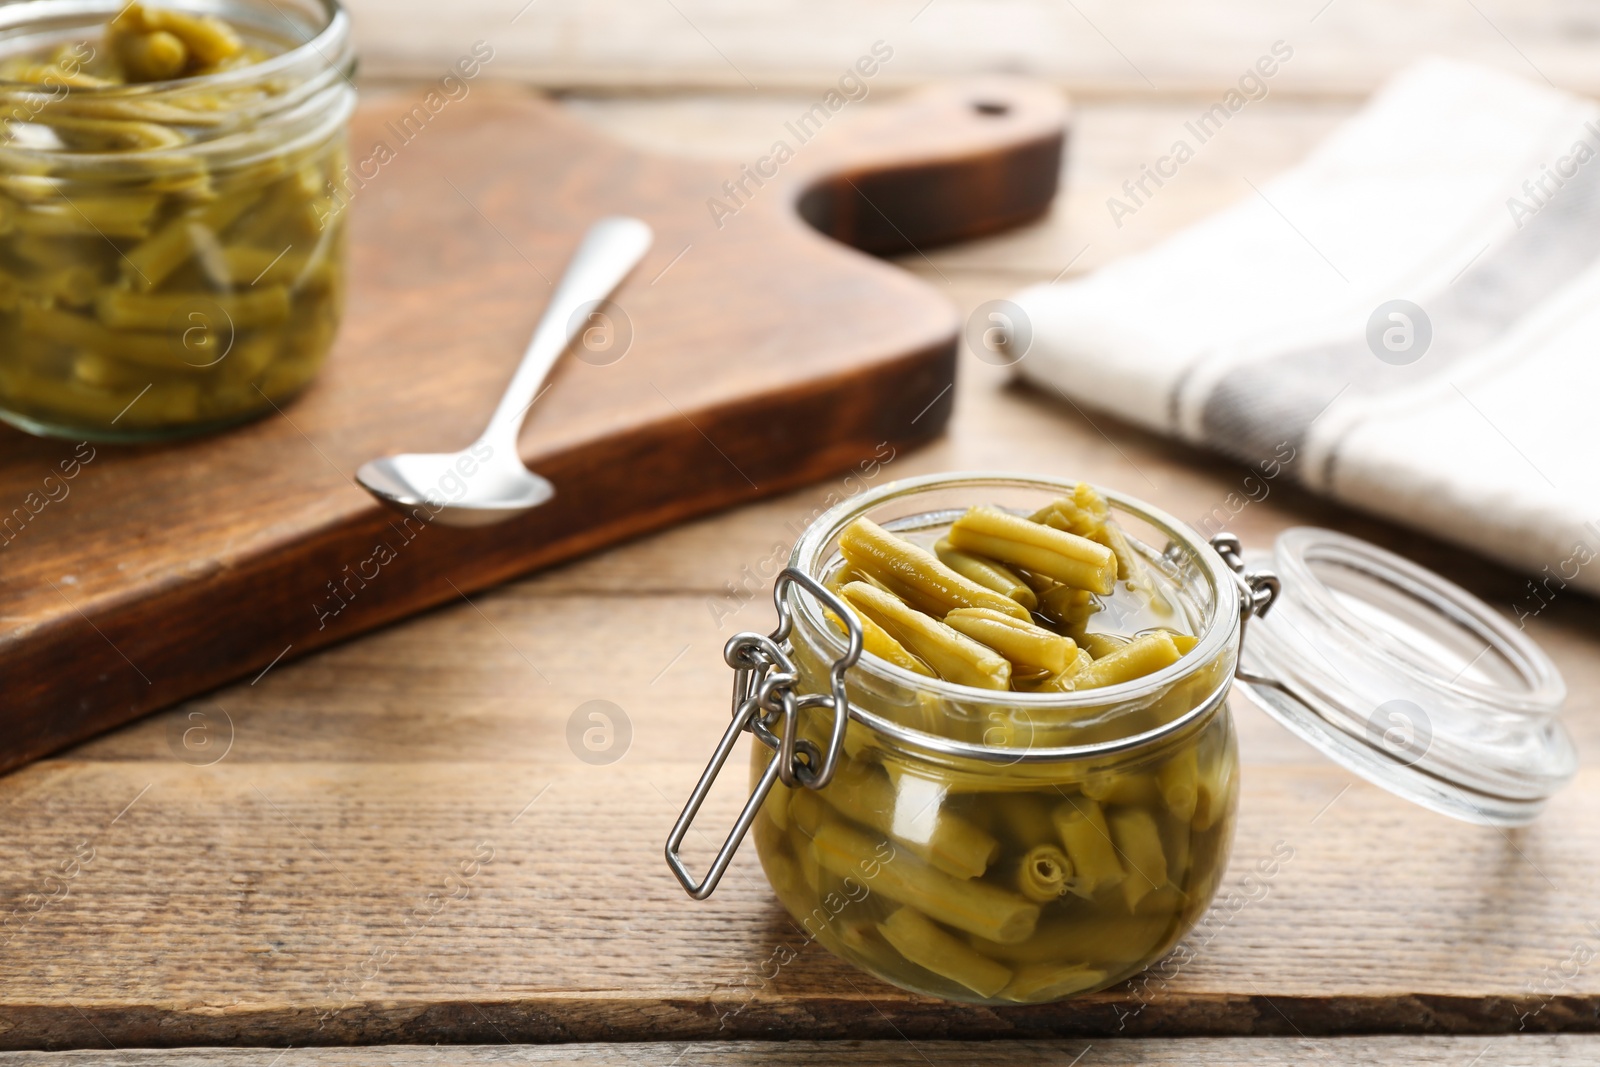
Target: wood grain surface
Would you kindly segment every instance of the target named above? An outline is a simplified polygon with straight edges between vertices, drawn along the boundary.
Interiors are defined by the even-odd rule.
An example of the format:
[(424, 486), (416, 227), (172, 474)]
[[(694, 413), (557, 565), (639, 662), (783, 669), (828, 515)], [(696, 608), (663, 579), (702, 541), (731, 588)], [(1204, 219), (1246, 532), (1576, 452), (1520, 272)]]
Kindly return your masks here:
[[(1600, 606), (1583, 596), (1560, 596), (1527, 627), (1563, 670), (1584, 771), (1535, 826), (1512, 832), (1470, 827), (1407, 806), (1336, 768), (1247, 705), (1236, 705), (1245, 769), (1242, 823), (1222, 906), (1193, 963), (1167, 981), (1136, 982), (1066, 1006), (998, 1012), (923, 1001), (869, 980), (811, 946), (767, 982), (761, 965), (795, 935), (747, 851), (709, 903), (689, 902), (660, 861), (661, 843), (728, 712), (720, 646), (734, 630), (770, 626), (765, 589), (776, 562), (818, 510), (864, 484), (858, 474), (693, 522), (468, 599), (198, 698), (0, 780), (0, 1046), (87, 1049), (71, 1057), (106, 1063), (185, 1057), (266, 1067), (317, 1062), (945, 1062), (1111, 1063), (1540, 1065), (1595, 1062), (1595, 1036), (1541, 1036), (1540, 1031), (1600, 1031), (1600, 756)], [(1106, 222), (1102, 200), (1186, 114), (1170, 102), (1092, 101), (1077, 109), (1066, 199), (1026, 231), (898, 261), (952, 298), (963, 313), (1022, 284), (1079, 272), (1250, 193), (1240, 177), (1270, 178), (1350, 110), (1349, 102), (1274, 100), (1246, 117), (1121, 231)], [(948, 436), (914, 452), (897, 452), (871, 480), (978, 467), (1075, 475), (1124, 488), (1181, 517), (1199, 520), (1240, 490), (1245, 470), (1006, 382), (1004, 374), (963, 352)], [(733, 159), (759, 152), (804, 99), (688, 98), (573, 101), (583, 117), (635, 142)], [(1437, 568), (1510, 616), (1524, 579), (1460, 551), (1277, 484), (1230, 523), (1251, 544), (1298, 523), (1339, 527)], [(582, 761), (567, 732), (582, 705), (610, 701), (630, 724), (610, 765)], [(131, 1046), (373, 1044), (398, 1041), (490, 1043), (498, 1048), (113, 1052)], [(1264, 895), (1241, 881), (1252, 862), (1280, 840), (1296, 851)], [(484, 842), (496, 851), (467, 884), (448, 881)], [(712, 819), (732, 815), (732, 788), (713, 797)], [(804, 1043), (826, 1036), (882, 1039), (871, 1043)], [(1268, 1037), (1164, 1040), (1180, 1033)], [(513, 1048), (527, 1040), (606, 1043)], [(95, 853), (65, 880), (83, 844)]]
[[(958, 322), (949, 301), (901, 272), (819, 237), (795, 213), (823, 215), (828, 234), (878, 251), (987, 234), (1042, 214), (1054, 193), (1062, 148), (1064, 104), (1055, 91), (993, 78), (928, 91), (864, 118), (821, 107), (787, 123), (791, 157), (715, 163), (659, 157), (612, 143), (534, 97), (476, 92), (412, 126), (413, 93), (365, 104), (352, 129), (352, 238), (350, 310), (325, 374), (300, 401), (235, 432), (154, 448), (76, 447), (0, 429), (0, 500), (26, 502), (65, 455), (83, 460), (66, 505), (27, 504), (0, 544), (0, 672), (8, 687), (0, 716), (0, 771), (183, 697), (523, 572), (689, 517), (855, 467), (935, 435), (948, 418)], [(557, 487), (556, 500), (512, 521), (468, 531), (429, 525), (426, 507), (401, 516), (382, 508), (350, 479), (361, 462), (397, 451), (451, 451), (473, 440), (493, 406), (572, 247), (595, 217), (636, 214), (655, 227), (656, 244), (608, 309), (609, 332), (559, 365), (522, 438), (523, 457)], [(439, 484), (445, 499), (465, 485)]]
[(1591, 93), (1600, 89), (1600, 68), (1592, 60), (1600, 13), (1583, 0), (1410, 0), (1402, 5), (1385, 0), (1098, 0), (875, 0), (673, 0), (672, 4), (604, 0), (457, 0), (445, 6), (421, 0), (351, 0), (365, 70), (385, 77), (436, 78), (478, 39), (495, 48), (494, 74), (550, 87), (640, 92), (712, 87), (747, 96), (785, 91), (824, 92), (871, 43), (882, 40), (896, 52), (884, 75), (903, 84), (962, 74), (1004, 70), (1051, 79), (1081, 98), (1219, 98), (1278, 39), (1293, 47), (1295, 55), (1269, 86), (1272, 94), (1301, 97), (1362, 96), (1420, 54), (1440, 53), (1498, 67), (1533, 81)]
[(547, 1046), (461, 1046), (446, 1048), (387, 1046), (366, 1049), (258, 1050), (237, 1048), (66, 1052), (49, 1054), (0, 1053), (0, 1067), (26, 1063), (49, 1067), (145, 1067), (156, 1063), (200, 1067), (364, 1067), (377, 1061), (395, 1067), (431, 1067), (442, 1064), (480, 1065), (585, 1063), (605, 1067), (835, 1067), (842, 1062), (862, 1067), (968, 1067), (1027, 1065), (1031, 1067), (1194, 1067), (1295, 1067), (1309, 1062), (1348, 1065), (1386, 1064), (1395, 1067), (1458, 1067), (1478, 1063), (1517, 1067), (1586, 1067), (1600, 1057), (1600, 1036), (1553, 1036), (1518, 1039), (1372, 1037), (1332, 1039), (1149, 1039), (1145, 1040), (960, 1042), (907, 1040), (816, 1042), (627, 1043)]

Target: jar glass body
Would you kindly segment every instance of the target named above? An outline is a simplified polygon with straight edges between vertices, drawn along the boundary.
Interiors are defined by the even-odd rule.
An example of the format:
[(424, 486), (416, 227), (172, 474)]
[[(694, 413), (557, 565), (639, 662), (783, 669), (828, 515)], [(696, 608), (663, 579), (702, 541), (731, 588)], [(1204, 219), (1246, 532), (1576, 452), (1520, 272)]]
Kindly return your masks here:
[[(821, 791), (775, 784), (753, 825), (758, 851), (769, 881), (796, 922), (831, 951), (887, 982), (924, 994), (997, 1005), (1042, 1002), (1100, 989), (1135, 974), (1171, 950), (1202, 916), (1223, 878), (1237, 806), (1238, 753), (1227, 696), (1239, 648), (1238, 594), (1193, 531), (1109, 493), (1119, 520), (1163, 580), (1198, 643), (1180, 662), (1145, 679), (1073, 694), (988, 693), (927, 679), (866, 657), (847, 673), (852, 717), (834, 778)], [(803, 538), (790, 564), (820, 579), (836, 557), (836, 534), (860, 515), (897, 530), (937, 527), (969, 504), (990, 503), (1030, 510), (1070, 490), (1073, 483), (959, 475), (887, 487), (823, 516)], [(790, 643), (804, 693), (826, 691), (829, 666), (845, 645), (823, 613), (796, 597)], [(825, 749), (828, 723), (802, 719), (799, 733)], [(773, 753), (754, 745), (751, 780), (759, 777)]]
[(212, 74), (166, 82), (86, 87), (74, 84), (77, 66), (104, 45), (99, 29), (124, 6), (117, 0), (28, 0), (0, 8), (0, 56), (62, 49), (51, 62), (62, 70), (38, 83), (0, 82), (0, 418), (33, 433), (101, 440), (151, 440), (220, 428), (271, 410), (310, 382), (333, 345), (345, 292), (345, 216), (332, 192), (345, 167), (347, 124), (355, 102), (348, 18), (333, 0), (211, 0), (183, 5), (186, 10), (219, 16), (271, 56), (260, 62)]

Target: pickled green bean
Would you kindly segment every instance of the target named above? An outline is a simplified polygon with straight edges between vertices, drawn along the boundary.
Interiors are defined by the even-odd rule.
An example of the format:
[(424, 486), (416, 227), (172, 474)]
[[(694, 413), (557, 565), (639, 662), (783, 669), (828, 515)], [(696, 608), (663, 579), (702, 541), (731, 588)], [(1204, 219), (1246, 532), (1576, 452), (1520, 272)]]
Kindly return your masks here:
[(976, 506), (955, 521), (948, 536), (951, 544), (959, 549), (1010, 564), (1073, 587), (1104, 595), (1112, 592), (1116, 572), (1115, 555), (1104, 546), (1077, 535), (1064, 532), (991, 507)]
[(1070, 860), (1064, 852), (1054, 844), (1045, 843), (1034, 846), (1021, 857), (1016, 866), (1016, 883), (1019, 891), (1024, 897), (1039, 903), (1048, 903), (1061, 896), (1065, 891), (1073, 870)]
[(1055, 810), (1053, 817), (1057, 831), (1073, 864), (1077, 887), (1083, 893), (1092, 894), (1102, 886), (1119, 884), (1127, 877), (1112, 841), (1106, 818), (1099, 804), (1086, 798), (1069, 799)]
[[(0, 147), (0, 371), (0, 409), (61, 432), (121, 435), (232, 421), (261, 410), (307, 384), (331, 344), (343, 301), (344, 214), (327, 211), (329, 193), (344, 164), (342, 133), (275, 146), (249, 124), (268, 97), (292, 90), (292, 83), (243, 82), (222, 88), (203, 81), (204, 76), (258, 62), (297, 41), (243, 37), (219, 18), (131, 3), (105, 29), (105, 45), (72, 42), (0, 58), (0, 78), (62, 89), (24, 121), (30, 133)], [(236, 124), (239, 149), (216, 152), (214, 129)], [(99, 92), (110, 86), (159, 80), (147, 96)]]
[(935, 544), (935, 554), (940, 561), (960, 575), (1016, 601), (1024, 607), (1030, 610), (1037, 606), (1037, 599), (1032, 589), (1014, 572), (999, 563), (963, 552), (955, 548), (946, 537)]
[(1181, 655), (1169, 634), (1162, 630), (1138, 638), (1098, 659), (1077, 676), (1077, 689), (1084, 689), (1112, 685), (1144, 676), (1177, 662)]
[(1143, 808), (1117, 807), (1105, 817), (1112, 839), (1128, 876), (1120, 884), (1130, 914), (1147, 894), (1167, 884), (1167, 860), (1156, 821), (1149, 811)]
[(969, 608), (952, 610), (945, 618), (946, 624), (969, 637), (992, 648), (1010, 660), (1014, 667), (1033, 668), (1057, 675), (1076, 661), (1077, 646), (1071, 639), (1030, 623), (988, 609)]
[(941, 815), (937, 805), (928, 805), (927, 811), (916, 817), (894, 816), (896, 787), (882, 770), (852, 765), (840, 768), (832, 785), (819, 795), (841, 812), (886, 835), (938, 869), (959, 878), (974, 878), (982, 876), (999, 853), (999, 845), (994, 837), (966, 820), (946, 813)]
[(967, 637), (948, 625), (907, 605), (894, 596), (866, 583), (857, 582), (844, 586), (843, 593), (848, 603), (882, 627), (902, 645), (916, 655), (940, 677), (960, 684), (989, 689), (1008, 689), (1012, 670), (1008, 661), (985, 646)]
[[(846, 605), (861, 628), (863, 637), (863, 651), (903, 669), (926, 676), (933, 676), (933, 671), (914, 655), (870, 617), (847, 600)], [(840, 634), (848, 634), (848, 627), (829, 611), (828, 617)]]
[(869, 520), (861, 519), (851, 524), (840, 537), (840, 551), (845, 561), (871, 577), (915, 608), (940, 619), (952, 609), (965, 607), (987, 607), (1025, 620), (1028, 610), (1013, 599), (966, 578), (940, 562), (935, 555), (895, 536)]
[(890, 860), (879, 859), (887, 842), (832, 819), (818, 827), (811, 844), (822, 868), (841, 877), (861, 878), (863, 869), (875, 870), (870, 887), (888, 899), (917, 910), (940, 923), (995, 941), (1009, 944), (1026, 940), (1033, 931), (1039, 916), (1039, 905), (983, 881), (956, 879), (907, 853), (889, 850)]
[(981, 996), (992, 997), (1008, 986), (1013, 978), (1011, 970), (976, 951), (963, 941), (948, 933), (912, 908), (902, 906), (877, 927), (882, 935), (906, 959), (934, 973), (957, 982)]

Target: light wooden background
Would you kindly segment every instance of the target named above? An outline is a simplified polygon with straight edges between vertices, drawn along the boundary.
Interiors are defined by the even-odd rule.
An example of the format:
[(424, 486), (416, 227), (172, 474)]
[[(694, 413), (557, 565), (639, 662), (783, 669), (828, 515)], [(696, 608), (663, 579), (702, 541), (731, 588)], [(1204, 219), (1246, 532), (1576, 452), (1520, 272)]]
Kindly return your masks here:
[[(728, 584), (790, 542), (837, 482), (712, 518), (495, 591), (228, 688), (0, 780), (0, 916), (34, 892), (78, 849), (93, 848), (58, 902), (0, 929), (0, 1048), (72, 1047), (62, 1062), (167, 1062), (129, 1046), (640, 1041), (638, 1046), (185, 1053), (182, 1060), (258, 1066), (371, 1062), (867, 1062), (1578, 1064), (1600, 1060), (1600, 1038), (1532, 1034), (1600, 1027), (1600, 611), (1579, 595), (1562, 597), (1529, 626), (1564, 670), (1585, 771), (1536, 826), (1513, 833), (1463, 826), (1406, 806), (1322, 760), (1245, 704), (1237, 710), (1247, 768), (1235, 864), (1242, 869), (1282, 840), (1296, 851), (1264, 899), (1242, 908), (1173, 983), (1141, 997), (1119, 990), (1017, 1022), (985, 1012), (926, 1003), (870, 981), (811, 948), (767, 985), (749, 986), (748, 972), (792, 935), (747, 852), (710, 903), (688, 902), (660, 861), (660, 844), (728, 711), (720, 646), (735, 627), (766, 628), (771, 612), (759, 602), (718, 623)], [(1065, 195), (1050, 218), (1026, 231), (902, 261), (965, 310), (1023, 285), (1089, 270), (1233, 201), (1301, 156), (1389, 73), (1427, 51), (1459, 55), (1582, 92), (1600, 88), (1600, 6), (1573, 0), (1106, 2), (1091, 0), (735, 2), (731, 0), (483, 0), (446, 4), (357, 0), (355, 13), (368, 85), (409, 93), (481, 38), (497, 49), (488, 74), (569, 93), (570, 107), (620, 137), (665, 150), (748, 159), (875, 39), (897, 50), (872, 92), (956, 73), (1007, 69), (1051, 79), (1077, 98)], [(1002, 374), (967, 355), (949, 437), (890, 463), (883, 477), (995, 467), (1080, 476), (1124, 489), (1197, 520), (1240, 484), (1242, 470), (1006, 382)], [(1175, 137), (1184, 120), (1280, 38), (1296, 49), (1265, 101), (1250, 106), (1123, 229), (1109, 223), (1104, 198)], [(1301, 522), (1336, 526), (1420, 558), (1509, 611), (1521, 579), (1462, 553), (1278, 486), (1234, 524), (1251, 544)], [(615, 702), (632, 722), (630, 747), (610, 766), (580, 762), (565, 740), (570, 714), (594, 698)], [(226, 757), (206, 768), (175, 759), (174, 734), (196, 722), (233, 735)], [(486, 844), (494, 859), (442, 906), (448, 874)], [(870, 1038), (850, 1045), (730, 1043), (729, 1038)], [(1060, 1040), (959, 1046), (938, 1038), (1051, 1036)], [(708, 826), (732, 812), (732, 789), (715, 798)], [(1184, 1035), (1275, 1034), (1246, 1042)], [(0, 1062), (53, 1062), (24, 1052)]]
[(1215, 93), (1229, 85), (1277, 39), (1296, 49), (1280, 83), (1284, 93), (1304, 97), (1363, 96), (1388, 74), (1430, 51), (1480, 61), (1573, 89), (1593, 91), (1600, 80), (1594, 57), (1600, 9), (1582, 0), (1222, 0), (692, 0), (353, 0), (369, 72), (388, 77), (430, 77), (453, 57), (450, 46), (482, 39), (493, 43), (506, 76), (553, 88), (592, 88), (612, 92), (712, 88), (736, 91), (812, 90), (827, 84), (871, 42), (881, 38), (897, 50), (887, 73), (901, 82), (995, 70), (1049, 78), (1076, 94), (1101, 98)]

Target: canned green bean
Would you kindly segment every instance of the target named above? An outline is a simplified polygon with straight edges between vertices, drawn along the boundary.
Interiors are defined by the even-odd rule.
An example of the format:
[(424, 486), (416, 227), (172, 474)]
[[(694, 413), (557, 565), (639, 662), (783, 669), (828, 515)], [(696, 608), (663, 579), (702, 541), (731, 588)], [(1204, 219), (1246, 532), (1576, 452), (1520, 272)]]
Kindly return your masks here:
[(108, 0), (25, 0), (0, 7), (0, 418), (31, 432), (103, 440), (157, 439), (219, 428), (270, 410), (309, 384), (330, 348), (339, 323), (345, 288), (345, 220), (329, 195), (344, 167), (346, 127), (355, 102), (348, 19), (335, 0), (201, 0), (155, 9)]

